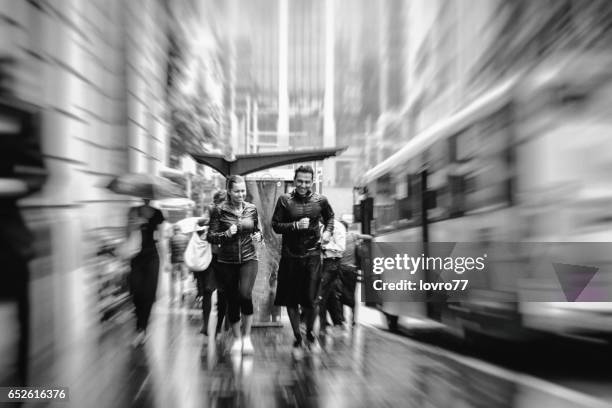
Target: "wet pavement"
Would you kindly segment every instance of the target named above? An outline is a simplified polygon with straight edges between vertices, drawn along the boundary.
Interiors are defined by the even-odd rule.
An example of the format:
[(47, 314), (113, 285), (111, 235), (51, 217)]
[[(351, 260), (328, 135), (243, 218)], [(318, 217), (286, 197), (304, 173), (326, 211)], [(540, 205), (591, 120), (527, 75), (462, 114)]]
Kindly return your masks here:
[[(102, 327), (92, 328), (91, 335), (71, 345), (53, 349), (34, 363), (34, 383), (44, 385), (53, 384), (70, 387), (70, 403), (54, 403), (49, 406), (92, 407), (407, 407), (579, 407), (612, 406), (594, 398), (532, 377), (515, 373), (472, 358), (460, 356), (439, 348), (421, 344), (383, 331), (368, 325), (359, 325), (347, 334), (328, 341), (321, 354), (307, 354), (300, 362), (291, 358), (291, 335), (286, 322), (283, 328), (254, 328), (253, 338), (256, 352), (252, 357), (230, 357), (221, 343), (211, 342), (204, 344), (198, 314), (159, 302), (154, 309), (149, 338), (143, 347), (132, 348), (133, 328), (132, 316), (127, 313)], [(25, 406), (44, 406), (39, 403)]]

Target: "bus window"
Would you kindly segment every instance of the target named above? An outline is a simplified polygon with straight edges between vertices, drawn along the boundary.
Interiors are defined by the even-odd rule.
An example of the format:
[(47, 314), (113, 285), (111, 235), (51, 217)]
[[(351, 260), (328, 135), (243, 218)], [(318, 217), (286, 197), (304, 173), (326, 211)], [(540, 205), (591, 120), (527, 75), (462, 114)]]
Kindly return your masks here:
[(429, 209), (428, 217), (433, 221), (445, 219), (450, 215), (451, 203), (450, 189), (448, 182), (447, 172), (443, 170), (438, 171), (428, 175), (428, 190), (437, 192), (436, 193), (435, 207)]
[(466, 175), (469, 171), (468, 170), (473, 164), (477, 149), (476, 133), (474, 127), (469, 127), (449, 138), (449, 153), (450, 159), (448, 179), (450, 199), (451, 200), (449, 214), (452, 217), (462, 216), (465, 211), (465, 201), (466, 187), (468, 183)]
[(450, 146), (448, 138), (434, 144), (427, 152), (427, 163), (428, 173), (427, 189), (436, 192), (436, 206), (430, 209), (429, 217), (432, 221), (444, 219), (450, 217), (452, 202), (448, 176), (450, 161)]
[(395, 196), (397, 211), (397, 226), (403, 226), (409, 224), (412, 220), (413, 211), (412, 204), (412, 195), (411, 174), (405, 174), (398, 177), (398, 181), (396, 185), (396, 196)]
[(388, 173), (377, 179), (375, 183), (374, 212), (374, 227), (376, 234), (394, 229), (397, 218), (397, 207), (394, 199), (395, 193), (395, 187), (393, 177)]
[(508, 111), (505, 109), (484, 120), (480, 125), (478, 131), (478, 145), (470, 164), (470, 169), (465, 176), (464, 190), (465, 194), (465, 211), (472, 211), (495, 205), (508, 204), (510, 196), (508, 190), (510, 186), (508, 181), (511, 177), (508, 156), (510, 129), (510, 123), (508, 116)]
[(458, 175), (449, 175), (449, 186), (451, 201), (449, 212), (451, 217), (457, 217), (463, 215), (465, 210), (465, 177)]

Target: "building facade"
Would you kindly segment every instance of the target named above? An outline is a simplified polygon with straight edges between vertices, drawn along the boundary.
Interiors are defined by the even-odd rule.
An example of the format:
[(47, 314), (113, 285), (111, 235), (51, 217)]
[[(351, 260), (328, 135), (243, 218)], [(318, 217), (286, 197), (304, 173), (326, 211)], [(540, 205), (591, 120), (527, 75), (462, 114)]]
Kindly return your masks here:
[[(166, 41), (167, 11), (165, 1), (89, 1), (67, 0), (59, 2), (37, 1), (5, 2), (0, 3), (0, 54), (2, 61), (11, 61), (12, 81), (7, 85), (15, 97), (39, 107), (42, 117), (42, 148), (49, 179), (42, 192), (21, 201), (24, 214), (36, 238), (37, 258), (31, 263), (32, 275), (31, 288), (33, 329), (31, 353), (39, 353), (50, 347), (69, 347), (82, 331), (96, 323), (96, 272), (88, 263), (95, 257), (100, 234), (125, 226), (129, 199), (108, 192), (104, 187), (114, 175), (130, 171), (155, 173), (166, 163), (167, 147), (164, 96), (166, 76)], [(54, 313), (57, 309), (67, 313)]]
[(379, 97), (377, 101), (369, 103), (371, 113), (362, 161), (367, 165), (355, 174), (362, 174), (391, 155), (416, 135), (455, 112), (475, 97), (483, 88), (486, 81), (477, 74), (484, 55), (495, 45), (494, 40), (500, 24), (496, 15), (501, 1), (420, 1), (385, 0), (379, 3), (379, 22), (383, 28), (379, 29), (378, 58), (372, 69), (377, 74)]
[[(230, 135), (233, 154), (305, 149), (337, 145), (334, 128), (333, 47), (333, 14), (336, 2), (314, 1), (258, 0), (244, 3), (231, 1), (224, 5), (219, 5), (230, 41), (221, 42), (228, 60), (225, 64), (225, 100), (226, 132)], [(330, 185), (335, 179), (332, 168), (322, 173)]]

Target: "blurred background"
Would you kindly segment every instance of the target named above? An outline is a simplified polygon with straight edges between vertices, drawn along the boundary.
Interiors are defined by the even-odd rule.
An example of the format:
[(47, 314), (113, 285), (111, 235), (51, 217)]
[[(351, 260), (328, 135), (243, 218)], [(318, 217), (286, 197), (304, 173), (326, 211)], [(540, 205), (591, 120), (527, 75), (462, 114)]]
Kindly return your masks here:
[[(87, 362), (110, 377), (124, 378), (130, 386), (99, 402), (101, 406), (180, 404), (173, 393), (154, 398), (165, 364), (154, 365), (185, 346), (199, 364), (200, 351), (195, 331), (177, 324), (193, 320), (187, 304), (180, 308), (157, 307), (156, 354), (134, 357), (123, 345), (131, 323), (126, 264), (113, 251), (124, 238), (128, 209), (140, 201), (105, 188), (114, 177), (130, 172), (162, 176), (181, 186), (181, 200), (156, 203), (170, 223), (199, 214), (226, 181), (220, 173), (195, 161), (189, 153), (235, 155), (347, 147), (338, 157), (313, 162), (316, 189), (328, 197), (337, 215), (351, 222), (351, 230), (372, 234), (378, 242), (612, 242), (612, 137), (612, 3), (604, 0), (79, 0), (0, 0), (0, 242), (3, 248), (0, 359), (5, 384), (16, 384), (19, 374), (11, 355), (27, 356), (31, 383), (73, 386), (77, 401), (87, 402), (86, 383), (109, 391), (115, 382), (89, 371), (83, 384), (75, 380)], [(335, 355), (339, 364), (326, 370), (298, 368), (297, 385), (327, 379), (328, 391), (301, 385), (269, 398), (277, 405), (392, 405), (418, 394), (417, 406), (449, 406), (454, 394), (469, 406), (594, 406), (609, 398), (609, 376), (591, 368), (607, 353), (612, 333), (612, 306), (607, 302), (525, 302), (561, 288), (553, 272), (539, 268), (520, 280), (502, 267), (487, 282), (479, 282), (472, 297), (456, 304), (368, 304), (359, 315), (359, 329)], [(414, 332), (440, 346), (552, 382), (535, 386), (518, 375), (499, 381), (477, 375), (473, 381), (493, 388), (483, 394), (466, 392), (463, 382), (441, 399), (427, 386), (454, 378), (462, 369), (436, 357), (419, 362), (427, 374), (419, 373), (409, 387), (365, 388), (363, 399), (334, 399), (334, 391), (342, 386), (342, 365), (364, 364), (381, 378), (406, 378), (403, 369), (414, 362)], [(225, 394), (214, 393), (206, 378), (226, 378), (209, 363), (195, 367), (186, 356), (171, 372), (180, 377), (183, 367), (207, 387), (211, 407), (224, 397), (229, 405), (259, 405), (248, 398), (262, 386), (237, 380), (245, 371), (235, 371)], [(250, 198), (269, 208), (279, 194), (291, 190), (294, 163), (248, 175)], [(265, 258), (256, 289), (267, 322), (278, 322), (278, 311), (267, 310), (276, 263)], [(551, 366), (554, 357), (529, 365), (530, 351), (539, 354), (555, 343), (557, 353), (587, 355), (586, 350), (605, 350), (577, 362)], [(387, 349), (406, 358), (387, 362), (393, 369), (386, 375), (376, 362), (390, 358), (376, 347), (389, 329), (405, 344)], [(612, 252), (598, 251), (589, 262), (605, 270), (593, 281), (610, 296)], [(168, 278), (160, 273), (159, 304), (167, 305)], [(286, 349), (269, 358), (283, 374)], [(514, 359), (497, 358), (508, 352), (505, 341), (518, 339), (523, 343), (510, 351)], [(350, 387), (370, 380), (361, 365)], [(278, 337), (267, 332), (258, 345), (272, 347)], [(114, 349), (115, 359), (90, 360)], [(269, 246), (279, 245), (278, 237), (267, 230)], [(555, 387), (568, 387), (572, 390), (554, 395)], [(202, 401), (192, 390), (188, 401)], [(20, 324), (29, 327), (29, 334), (20, 333)], [(447, 340), (448, 331), (462, 340)], [(284, 392), (297, 396), (284, 401)]]

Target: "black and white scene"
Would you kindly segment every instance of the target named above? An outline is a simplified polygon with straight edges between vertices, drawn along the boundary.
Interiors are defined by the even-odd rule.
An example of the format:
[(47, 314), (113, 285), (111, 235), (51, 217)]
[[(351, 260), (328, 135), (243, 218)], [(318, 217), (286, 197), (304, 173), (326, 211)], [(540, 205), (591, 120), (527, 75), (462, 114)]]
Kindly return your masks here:
[(0, 0), (0, 407), (183, 408), (351, 408), (368, 407), (460, 408), (612, 408), (612, 0)]

